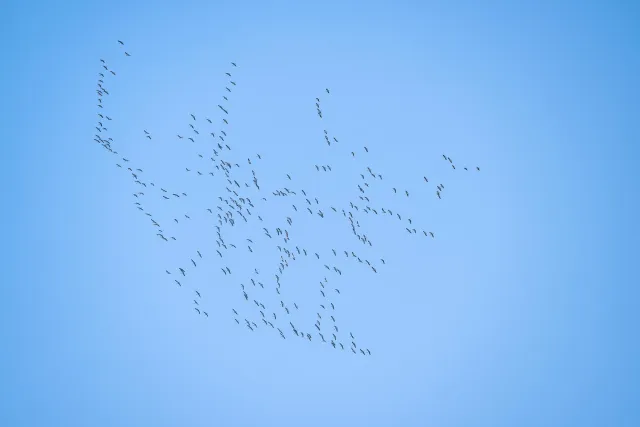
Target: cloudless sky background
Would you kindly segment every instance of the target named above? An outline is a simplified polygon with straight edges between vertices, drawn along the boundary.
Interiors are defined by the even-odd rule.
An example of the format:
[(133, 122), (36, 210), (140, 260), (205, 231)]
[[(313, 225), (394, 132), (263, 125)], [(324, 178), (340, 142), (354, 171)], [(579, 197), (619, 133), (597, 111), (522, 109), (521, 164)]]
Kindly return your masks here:
[[(640, 10), (630, 2), (188, 1), (175, 2), (5, 2), (0, 8), (0, 131), (2, 135), (2, 227), (0, 425), (7, 426), (449, 426), (640, 426), (638, 320), (638, 97)], [(250, 156), (265, 196), (284, 186), (320, 198), (325, 218), (292, 211), (291, 202), (304, 211), (305, 203), (252, 194), (256, 212), (224, 235), (239, 247), (220, 260), (216, 254), (214, 222), (205, 210), (227, 194), (220, 177), (187, 175), (185, 168), (207, 170), (207, 130), (218, 132), (223, 114), (217, 107), (225, 92), (230, 100), (227, 131), (232, 157), (246, 175)], [(287, 339), (265, 326), (253, 332), (233, 321), (232, 307), (259, 323), (255, 305), (242, 299), (239, 282), (278, 309), (273, 277), (278, 260), (275, 226), (291, 229), (291, 243), (322, 254), (320, 259), (298, 256), (282, 277), (282, 298), (301, 307), (291, 315), (304, 331), (311, 333), (320, 301), (319, 280), (329, 277), (340, 333), (354, 332), (358, 345), (373, 351), (367, 357), (292, 336), (284, 313), (277, 320)], [(102, 57), (117, 74), (104, 79), (110, 95), (103, 98), (114, 149), (144, 171), (144, 179), (190, 196), (165, 203), (149, 188), (144, 204), (178, 241), (162, 242), (146, 216), (135, 208), (132, 193), (141, 190), (116, 163), (120, 160), (92, 141), (96, 124), (96, 85)], [(370, 182), (371, 206), (400, 212), (404, 219), (358, 213), (359, 224), (374, 246), (359, 243), (343, 218), (328, 211), (359, 202), (357, 185), (368, 165), (384, 179)], [(353, 251), (377, 265), (378, 274), (344, 257), (333, 257), (330, 249)], [(172, 280), (191, 258), (197, 261), (180, 289)], [(191, 306), (197, 288), (211, 317), (198, 316)], [(437, 236), (408, 235), (406, 219)], [(248, 284), (255, 266), (269, 293)], [(194, 113), (201, 135), (195, 144), (187, 140)], [(323, 263), (340, 266), (342, 277), (324, 270)], [(328, 148), (322, 130), (341, 141)], [(242, 243), (247, 236), (256, 242), (253, 255)], [(227, 94), (227, 70), (238, 84)], [(315, 97), (321, 98), (322, 120), (315, 114)], [(332, 173), (316, 172), (315, 165), (332, 165)], [(263, 226), (273, 230), (271, 242), (259, 231)], [(219, 266), (230, 265), (234, 274), (224, 277)], [(436, 184), (444, 184), (441, 201), (435, 196)], [(453, 158), (455, 172), (441, 154)]]

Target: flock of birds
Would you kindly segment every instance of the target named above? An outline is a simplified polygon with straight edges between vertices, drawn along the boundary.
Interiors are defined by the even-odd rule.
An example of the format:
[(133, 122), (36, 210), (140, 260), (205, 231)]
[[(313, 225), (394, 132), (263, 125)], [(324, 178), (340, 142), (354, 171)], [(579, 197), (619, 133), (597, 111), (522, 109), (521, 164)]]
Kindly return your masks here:
[[(387, 216), (396, 219), (407, 233), (429, 239), (436, 238), (433, 231), (420, 228), (413, 219), (388, 207), (377, 206), (372, 190), (374, 186), (410, 198), (409, 190), (385, 186), (382, 174), (370, 166), (360, 172), (360, 182), (353, 187), (358, 197), (341, 207), (323, 203), (314, 195), (297, 186), (290, 173), (282, 175), (284, 185), (266, 191), (261, 186), (256, 164), (263, 161), (261, 153), (240, 160), (227, 134), (232, 109), (229, 100), (237, 84), (233, 73), (239, 68), (231, 61), (224, 93), (217, 107), (222, 119), (214, 121), (191, 114), (187, 118), (186, 132), (178, 132), (175, 137), (179, 142), (186, 142), (210, 149), (208, 153), (198, 153), (190, 167), (185, 167), (183, 173), (199, 177), (210, 177), (224, 187), (224, 193), (217, 196), (216, 206), (203, 206), (200, 212), (181, 215), (164, 221), (146, 209), (147, 199), (176, 206), (189, 197), (186, 191), (174, 190), (146, 178), (144, 170), (118, 152), (106, 125), (114, 119), (105, 110), (105, 100), (110, 94), (107, 81), (117, 76), (104, 59), (100, 59), (101, 69), (97, 83), (98, 107), (95, 141), (116, 158), (116, 167), (126, 173), (135, 185), (134, 206), (147, 218), (158, 239), (166, 244), (179, 240), (181, 224), (198, 216), (214, 222), (216, 246), (209, 252), (195, 248), (182, 265), (165, 269), (168, 280), (176, 286), (193, 292), (192, 313), (208, 319), (210, 315), (202, 294), (207, 292), (190, 282), (190, 275), (203, 264), (216, 265), (222, 275), (236, 287), (245, 305), (228, 308), (232, 321), (251, 332), (263, 329), (275, 331), (283, 339), (291, 338), (328, 344), (336, 349), (369, 356), (371, 351), (357, 343), (353, 332), (346, 331), (337, 319), (341, 291), (338, 284), (344, 266), (361, 267), (374, 274), (387, 263), (383, 258), (370, 259), (365, 255), (375, 243), (359, 223), (363, 216)], [(331, 215), (343, 222), (357, 241), (364, 246), (363, 250), (339, 249), (324, 252), (305, 245), (298, 239), (295, 225), (302, 215), (309, 215), (319, 221)], [(319, 299), (313, 320), (303, 324), (294, 319), (293, 312), (311, 308), (285, 296), (287, 271), (299, 261), (307, 258), (322, 264), (323, 271), (317, 281)], [(262, 273), (253, 265), (243, 272), (232, 271), (226, 260), (233, 253), (241, 253), (244, 266), (259, 247), (270, 247), (277, 252), (278, 258), (269, 273)], [(369, 147), (356, 148), (342, 143), (325, 129), (323, 137), (329, 149), (340, 155), (356, 157), (358, 153), (368, 154)], [(266, 211), (273, 212), (277, 207), (273, 200), (285, 201), (286, 211), (277, 223), (269, 223), (262, 218)], [(241, 242), (235, 239), (240, 224), (260, 229), (260, 241), (253, 234)], [(442, 198), (446, 187), (440, 183), (435, 186), (434, 197)], [(331, 165), (314, 165), (316, 172), (332, 172)], [(321, 101), (317, 96), (315, 102), (318, 118), (323, 119)], [(132, 56), (124, 48), (124, 42), (117, 40), (124, 57)], [(456, 171), (456, 166), (451, 158), (443, 153), (443, 158)], [(150, 141), (154, 137), (146, 128), (141, 134)], [(425, 175), (423, 185), (432, 185)]]

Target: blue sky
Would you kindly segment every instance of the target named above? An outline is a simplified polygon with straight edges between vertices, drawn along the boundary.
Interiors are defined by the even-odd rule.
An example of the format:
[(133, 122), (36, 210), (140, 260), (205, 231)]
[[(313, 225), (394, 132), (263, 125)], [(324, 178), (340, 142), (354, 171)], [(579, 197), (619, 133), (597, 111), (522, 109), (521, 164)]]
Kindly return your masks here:
[[(634, 426), (640, 424), (636, 286), (638, 154), (638, 9), (629, 2), (331, 2), (254, 1), (216, 2), (13, 2), (2, 5), (1, 101), (3, 210), (0, 424), (10, 426), (392, 426)], [(320, 262), (298, 255), (282, 277), (283, 297), (301, 307), (290, 316), (306, 332), (314, 329), (323, 276), (342, 292), (331, 296), (342, 335), (352, 331), (359, 345), (372, 351), (367, 357), (291, 336), (285, 314), (278, 314), (286, 340), (265, 326), (252, 332), (233, 321), (232, 307), (259, 323), (259, 312), (242, 298), (240, 282), (277, 311), (273, 274), (280, 255), (261, 227), (291, 229), (290, 249), (297, 245), (322, 254)], [(250, 157), (263, 189), (251, 196), (256, 207), (250, 221), (226, 230), (226, 240), (238, 244), (221, 262), (216, 252), (214, 223), (205, 210), (226, 194), (220, 176), (200, 178), (192, 172), (207, 167), (205, 135), (192, 144), (175, 137), (189, 134), (192, 113), (200, 129), (223, 130), (245, 177)], [(96, 123), (96, 82), (103, 58), (117, 74), (104, 80), (110, 94), (104, 100), (115, 148), (150, 181), (190, 196), (165, 202), (149, 189), (144, 208), (161, 221), (178, 240), (164, 243), (133, 202), (138, 187), (116, 163), (122, 162), (92, 141)], [(347, 209), (365, 181), (373, 204), (403, 214), (403, 220), (358, 212), (359, 223), (374, 246), (366, 247), (354, 237), (345, 219), (327, 212), (330, 206)], [(283, 185), (319, 198), (326, 218), (294, 212), (291, 199), (268, 196)], [(348, 258), (333, 257), (331, 249), (354, 251), (378, 266), (377, 274)], [(237, 83), (228, 97), (229, 125), (221, 125), (227, 71)], [(406, 233), (406, 217), (420, 230), (434, 231), (434, 240)], [(200, 290), (209, 319), (193, 311), (194, 289)], [(172, 280), (192, 258), (198, 262), (179, 287)], [(255, 267), (269, 294), (248, 284)], [(361, 180), (368, 166), (384, 176), (382, 181)], [(324, 270), (324, 262), (341, 267), (342, 276)], [(340, 142), (329, 147), (324, 141), (324, 129)], [(244, 238), (255, 240), (254, 254), (244, 248)], [(321, 98), (322, 120), (315, 114), (315, 97)], [(313, 165), (332, 165), (332, 172), (318, 172)], [(228, 265), (234, 273), (224, 277), (219, 266)], [(441, 200), (435, 194), (437, 184), (445, 185)], [(458, 168), (453, 170), (441, 154), (451, 157)]]

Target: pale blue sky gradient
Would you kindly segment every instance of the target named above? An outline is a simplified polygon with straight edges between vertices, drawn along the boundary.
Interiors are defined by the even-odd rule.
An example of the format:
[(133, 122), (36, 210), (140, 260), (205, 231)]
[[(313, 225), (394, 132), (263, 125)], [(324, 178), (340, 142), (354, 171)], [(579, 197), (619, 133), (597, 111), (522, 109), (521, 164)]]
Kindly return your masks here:
[[(0, 126), (2, 137), (2, 253), (0, 417), (1, 426), (280, 426), (395, 426), (417, 427), (640, 426), (638, 318), (638, 178), (640, 9), (631, 2), (299, 1), (7, 2), (0, 6)], [(233, 322), (230, 307), (245, 307), (237, 288), (214, 265), (180, 290), (163, 271), (187, 264), (194, 250), (213, 247), (200, 213), (180, 242), (168, 249), (131, 202), (136, 188), (107, 152), (92, 141), (96, 117), (95, 84), (103, 57), (118, 74), (106, 84), (115, 146), (156, 182), (181, 188), (206, 203), (220, 194), (220, 187), (189, 179), (183, 173), (199, 149), (179, 147), (174, 134), (188, 131), (189, 113), (220, 120), (219, 103), (230, 61), (239, 63), (234, 75), (238, 85), (230, 98), (229, 137), (238, 153), (263, 154), (259, 175), (265, 191), (286, 184), (286, 172), (294, 178), (293, 186), (343, 204), (356, 198), (360, 171), (369, 165), (384, 176), (376, 203), (406, 214), (436, 234), (436, 239), (414, 239), (392, 218), (370, 218), (367, 234), (376, 242), (370, 253), (388, 262), (377, 275), (345, 265), (338, 311), (341, 325), (374, 353), (370, 358), (337, 351), (325, 345), (280, 337), (262, 329), (253, 333)], [(299, 241), (310, 247), (363, 250), (343, 221), (299, 219)], [(316, 306), (318, 274), (310, 261), (287, 273), (286, 287), (309, 306)], [(202, 288), (211, 316), (207, 320), (194, 314), (188, 286)], [(480, 173), (453, 171), (442, 159), (443, 152), (460, 164), (482, 167)], [(279, 219), (292, 213), (284, 201), (262, 208)], [(335, 154), (322, 142), (324, 128), (341, 141)], [(234, 273), (250, 263), (272, 260), (234, 258)], [(316, 174), (313, 164), (331, 164), (336, 174)], [(409, 200), (386, 191), (393, 186), (411, 191)], [(315, 115), (314, 97), (322, 98), (323, 122)], [(442, 201), (434, 197), (435, 182), (446, 185)], [(133, 56), (126, 59), (115, 40), (122, 39)], [(196, 205), (174, 205), (174, 209), (196, 213)], [(144, 139), (143, 128), (153, 133), (153, 141)], [(359, 150), (356, 160), (343, 147)], [(306, 312), (312, 325), (315, 308)]]

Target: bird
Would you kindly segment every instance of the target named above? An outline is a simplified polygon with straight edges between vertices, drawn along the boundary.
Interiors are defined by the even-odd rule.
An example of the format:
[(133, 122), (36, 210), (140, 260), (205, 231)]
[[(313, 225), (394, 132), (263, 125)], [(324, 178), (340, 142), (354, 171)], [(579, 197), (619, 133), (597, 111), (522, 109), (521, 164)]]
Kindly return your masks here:
[[(254, 301), (260, 312), (264, 324), (278, 330), (281, 337), (285, 339), (285, 333), (276, 327), (277, 319), (277, 312), (273, 313), (273, 323), (268, 321), (269, 316), (264, 304), (260, 303), (256, 294), (249, 298), (249, 292), (251, 285), (269, 290), (269, 284), (272, 283), (277, 293), (282, 296), (281, 307), (285, 313), (279, 312), (281, 316), (293, 314), (289, 311), (291, 305), (302, 314), (305, 309), (304, 305), (298, 306), (296, 302), (289, 300), (287, 304), (284, 303), (286, 290), (285, 278), (291, 267), (295, 265), (295, 261), (309, 253), (316, 255), (317, 260), (320, 260), (319, 250), (305, 244), (303, 240), (294, 240), (301, 235), (295, 233), (302, 221), (298, 220), (305, 209), (297, 209), (297, 204), (302, 203), (311, 216), (307, 218), (316, 218), (316, 214), (321, 218), (330, 218), (335, 213), (339, 220), (345, 219), (349, 224), (354, 236), (358, 238), (358, 242), (373, 247), (372, 241), (376, 242), (373, 236), (368, 236), (369, 232), (363, 216), (373, 213), (378, 215), (378, 210), (391, 216), (397, 216), (399, 221), (403, 221), (403, 215), (409, 224), (404, 225), (412, 225), (414, 219), (419, 223), (419, 218), (408, 218), (411, 214), (400, 211), (396, 212), (394, 206), (377, 206), (374, 195), (377, 179), (383, 180), (381, 171), (374, 171), (371, 167), (367, 167), (367, 172), (374, 178), (372, 182), (366, 172), (359, 175), (362, 181), (358, 181), (358, 198), (350, 202), (350, 209), (345, 206), (342, 210), (338, 205), (330, 206), (330, 210), (309, 192), (309, 194), (304, 190), (297, 190), (293, 187), (295, 182), (290, 174), (296, 171), (290, 170), (283, 181), (289, 181), (290, 188), (277, 188), (264, 194), (265, 189), (261, 187), (262, 183), (258, 179), (260, 170), (251, 170), (253, 182), (253, 187), (250, 180), (242, 179), (240, 173), (248, 166), (257, 168), (255, 159), (263, 159), (263, 155), (257, 154), (255, 158), (251, 153), (246, 154), (247, 163), (232, 163), (231, 159), (225, 159), (225, 150), (236, 151), (236, 147), (229, 138), (224, 130), (210, 133), (213, 138), (218, 136), (221, 142), (216, 142), (212, 148), (212, 154), (206, 160), (204, 153), (195, 153), (198, 157), (192, 156), (200, 164), (188, 163), (178, 164), (178, 169), (183, 166), (190, 176), (205, 176), (210, 175), (216, 179), (227, 180), (229, 185), (226, 189), (227, 195), (220, 195), (218, 204), (207, 208), (206, 220), (211, 215), (214, 220), (213, 224), (217, 231), (216, 246), (216, 252), (221, 258), (227, 259), (234, 254), (232, 250), (238, 242), (231, 239), (225, 231), (230, 226), (236, 226), (243, 220), (250, 223), (252, 218), (258, 218), (266, 227), (262, 230), (269, 239), (283, 237), (284, 245), (276, 247), (280, 252), (280, 259), (276, 268), (278, 269), (275, 283), (263, 279), (259, 281), (254, 277), (250, 277), (251, 283), (247, 286), (239, 282), (246, 301)], [(321, 295), (324, 299), (320, 305), (322, 311), (318, 315), (319, 319), (314, 323), (319, 332), (315, 342), (330, 343), (332, 347), (344, 350), (344, 346), (338, 338), (340, 322), (336, 320), (339, 316), (339, 312), (336, 308), (334, 303), (336, 298), (341, 298), (339, 288), (334, 288), (334, 294), (330, 294), (329, 277), (325, 277), (324, 280), (320, 280), (320, 289)], [(143, 192), (134, 193), (136, 209), (141, 211), (149, 216), (157, 236), (164, 240), (163, 245), (177, 239), (170, 234), (177, 234), (177, 232), (170, 231), (158, 223), (160, 219), (151, 213), (149, 206), (145, 201), (156, 194), (161, 195), (166, 201), (171, 200), (172, 203), (185, 201), (186, 193), (182, 193), (176, 188), (173, 193), (161, 188), (162, 192), (144, 196)], [(116, 142), (112, 138), (108, 138), (109, 130), (103, 125), (112, 118), (104, 115), (108, 105), (103, 98), (108, 95), (108, 91), (104, 87), (104, 74), (99, 73), (99, 78), (98, 87), (93, 89), (97, 91), (99, 108), (104, 108), (102, 114), (98, 113), (99, 120), (94, 141), (100, 144), (110, 152), (117, 155), (114, 150)], [(329, 247), (336, 258), (345, 261), (344, 265), (334, 264), (323, 260), (325, 269), (341, 275), (348, 266), (352, 261), (367, 265), (373, 272), (377, 273), (376, 266), (377, 262), (372, 262), (360, 253), (356, 254), (353, 250), (345, 248), (333, 248)], [(278, 197), (289, 197), (290, 203), (285, 205), (289, 212), (292, 210), (296, 213), (289, 213), (290, 218), (283, 215), (281, 219), (286, 219), (288, 226), (267, 225), (268, 219), (264, 211), (260, 212), (259, 198), (265, 203), (264, 208), (273, 206), (269, 194)], [(121, 170), (126, 169), (131, 173), (134, 183), (147, 187), (147, 185), (156, 186), (151, 182), (145, 179), (147, 175), (134, 167), (127, 167), (129, 160), (124, 158), (115, 165)], [(195, 148), (196, 144), (200, 145), (200, 139), (197, 143), (194, 138), (199, 138), (199, 129), (195, 127), (196, 117), (194, 113), (187, 113), (192, 117), (192, 121), (185, 120), (196, 136), (186, 137), (180, 134), (176, 134), (178, 139), (187, 139), (192, 142)], [(259, 242), (260, 236), (246, 235), (246, 241), (252, 246), (247, 246), (249, 251), (257, 254), (261, 246)], [(193, 287), (196, 297), (193, 301), (197, 313), (209, 317), (208, 312), (203, 311), (203, 307), (199, 307), (202, 297), (200, 292)], [(228, 110), (229, 98), (222, 95), (225, 105), (218, 104), (219, 109), (225, 113), (221, 117), (223, 124), (229, 124), (227, 119), (230, 114)], [(327, 177), (326, 172), (332, 171), (332, 167), (325, 163), (332, 163), (326, 160), (316, 162), (324, 165), (315, 165), (316, 170), (325, 172), (323, 178)], [(340, 144), (337, 138), (333, 136), (325, 129), (324, 134), (324, 139), (330, 147), (334, 143)], [(290, 322), (296, 337), (306, 338), (312, 342), (312, 335), (299, 330)], [(371, 355), (371, 351), (363, 346), (358, 348), (353, 341), (351, 349), (356, 355), (358, 351), (364, 355)], [(225, 89), (230, 93), (237, 87), (236, 82), (230, 80), (232, 73), (227, 72), (228, 79)], [(245, 318), (247, 328), (254, 332), (260, 325)], [(351, 147), (345, 150), (346, 155), (350, 152), (354, 162), (358, 149)], [(322, 119), (323, 115), (320, 103), (320, 98), (316, 98), (316, 106), (318, 114)], [(179, 222), (175, 214), (174, 222), (177, 228), (183, 228), (186, 221)], [(444, 186), (439, 184), (436, 191), (437, 197), (441, 198)], [(451, 164), (453, 169), (457, 169), (451, 158), (443, 154), (443, 159)], [(252, 201), (248, 198), (253, 194), (248, 191), (256, 191), (262, 196), (256, 196), (256, 201)], [(230, 268), (218, 265), (226, 276), (231, 274)], [(105, 70), (115, 75), (114, 71), (107, 67), (106, 62), (103, 58), (100, 65), (104, 65)], [(233, 308), (234, 321), (240, 325), (238, 312)], [(145, 129), (144, 134), (149, 140), (153, 137), (158, 138), (156, 134), (152, 135)], [(434, 239), (434, 232), (430, 232), (420, 229), (426, 237), (430, 236)], [(410, 234), (417, 233), (416, 229), (406, 227), (405, 230)], [(179, 267), (178, 272), (186, 278), (186, 269)], [(196, 250), (197, 255), (201, 259), (200, 264), (202, 264), (204, 256), (200, 251)], [(326, 327), (327, 317), (332, 320), (331, 329)], [(343, 259), (336, 254), (343, 251), (347, 259)], [(296, 195), (296, 191), (304, 195), (304, 199), (298, 200), (300, 196)], [(194, 220), (189, 223), (196, 223), (197, 218), (196, 214), (191, 214)], [(331, 336), (324, 337), (327, 329), (330, 329)], [(465, 170), (473, 170), (472, 162), (468, 167), (464, 167)], [(194, 268), (198, 268), (194, 259), (190, 258)], [(378, 258), (382, 264), (386, 264), (386, 258)], [(197, 275), (190, 270), (190, 280)], [(210, 118), (204, 117), (209, 124), (214, 124)], [(369, 150), (367, 146), (361, 146), (367, 154)], [(263, 153), (265, 161), (268, 161), (268, 153)], [(323, 257), (327, 258), (328, 251), (323, 250)], [(429, 184), (429, 179), (423, 175), (424, 182)], [(179, 280), (173, 279), (178, 286), (182, 286)], [(413, 200), (421, 195), (414, 192)], [(385, 185), (381, 190), (388, 191), (389, 187)], [(400, 192), (397, 188), (393, 187), (394, 194)], [(405, 196), (410, 197), (409, 192), (405, 189)], [(173, 270), (164, 270), (168, 274), (172, 274)], [(320, 324), (324, 315), (325, 325)], [(395, 183), (398, 187), (402, 188), (403, 184)], [(232, 67), (237, 67), (236, 63), (231, 62)], [(186, 219), (191, 220), (190, 215), (185, 215)], [(355, 341), (354, 334), (350, 333), (351, 338)], [(326, 93), (330, 95), (330, 90), (325, 88)], [(212, 167), (207, 167), (210, 159)], [(276, 235), (272, 237), (274, 228), (276, 231)], [(127, 57), (132, 55), (123, 51)], [(258, 270), (254, 268), (255, 274), (259, 274)], [(312, 204), (315, 199), (317, 207)], [(329, 316), (326, 315), (326, 311), (330, 311)], [(133, 158), (130, 163), (135, 165)], [(339, 172), (338, 168), (332, 175)], [(476, 165), (476, 171), (481, 169)], [(303, 227), (309, 227), (306, 222)], [(213, 209), (217, 209), (214, 216)], [(305, 261), (313, 258), (309, 256)], [(376, 259), (375, 255), (369, 258)], [(124, 43), (118, 40), (122, 46)], [(190, 174), (191, 170), (196, 173)], [(405, 188), (410, 187), (405, 184)], [(212, 199), (219, 195), (216, 194)], [(240, 252), (246, 254), (246, 251)], [(226, 251), (223, 255), (222, 251)], [(385, 256), (381, 254), (377, 256)]]

